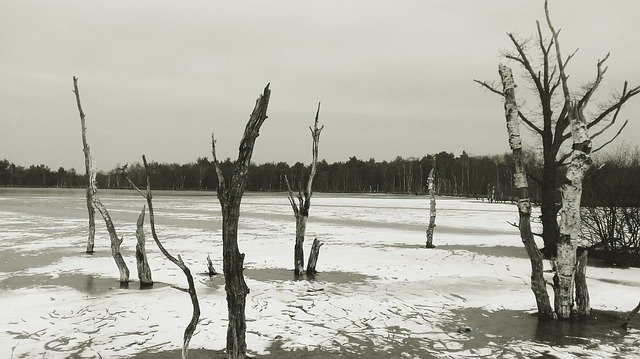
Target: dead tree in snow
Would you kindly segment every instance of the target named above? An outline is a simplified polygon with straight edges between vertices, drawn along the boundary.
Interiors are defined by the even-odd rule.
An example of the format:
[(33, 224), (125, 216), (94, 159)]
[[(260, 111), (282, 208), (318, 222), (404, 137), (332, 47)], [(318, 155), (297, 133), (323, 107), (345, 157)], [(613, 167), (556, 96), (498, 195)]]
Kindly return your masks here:
[(85, 162), (86, 180), (87, 180), (86, 187), (86, 202), (88, 213), (88, 229), (89, 229), (87, 242), (86, 253), (91, 255), (94, 251), (95, 233), (95, 210), (92, 199), (91, 194), (90, 172), (91, 160), (90, 147), (87, 142), (86, 135), (86, 128), (85, 115), (82, 109), (77, 83), (77, 78), (73, 76), (74, 87), (74, 91), (81, 122), (82, 139)]
[(426, 248), (434, 248), (433, 241), (433, 235), (436, 224), (435, 225), (436, 213), (436, 203), (434, 185), (434, 176), (436, 164), (436, 156), (434, 155), (432, 162), (432, 167), (430, 171), (428, 179), (428, 188), (430, 199), (430, 215), (429, 224), (426, 233), (427, 239), (426, 244)]
[(519, 193), (518, 211), (519, 215), (519, 228), (522, 241), (528, 254), (531, 265), (531, 288), (536, 299), (539, 317), (546, 318), (552, 317), (553, 313), (546, 287), (546, 283), (543, 274), (543, 256), (536, 244), (531, 228), (531, 205), (528, 192), (528, 183), (525, 169), (518, 113), (515, 97), (515, 84), (511, 69), (501, 64), (499, 70), (505, 96), (505, 102), (504, 106), (507, 125), (509, 143), (512, 150), (515, 164), (514, 178), (515, 186)]
[[(189, 294), (192, 304), (193, 310), (191, 320), (185, 329), (183, 337), (183, 345), (181, 354), (183, 359), (188, 358), (188, 350), (189, 344), (198, 323), (200, 315), (200, 308), (193, 278), (189, 269), (184, 262), (180, 255), (173, 257), (165, 248), (157, 236), (153, 206), (149, 170), (147, 160), (143, 154), (142, 158), (144, 166), (146, 179), (146, 193), (143, 193), (125, 173), (125, 177), (138, 193), (145, 198), (149, 209), (149, 219), (152, 235), (156, 244), (165, 257), (182, 270), (188, 282), (188, 290), (183, 290)], [(144, 212), (144, 208), (141, 217), (143, 218)]]
[(140, 287), (149, 287), (153, 285), (151, 270), (148, 263), (145, 246), (145, 238), (143, 224), (144, 226), (145, 210), (145, 205), (142, 210), (137, 221), (136, 238), (137, 236), (136, 253), (136, 257), (138, 276), (140, 283)]
[[(319, 102), (316, 114), (313, 128), (309, 126), (312, 138), (312, 160), (310, 173), (304, 193), (299, 182), (297, 202), (287, 177), (285, 175), (285, 180), (288, 190), (288, 198), (293, 210), (296, 221), (296, 233), (294, 251), (294, 271), (297, 276), (305, 273), (304, 266), (304, 253), (303, 246), (305, 237), (307, 220), (309, 215), (310, 202), (313, 192), (313, 180), (316, 173), (318, 154), (318, 147), (320, 134), (324, 126), (318, 128), (318, 121), (320, 106)], [(310, 255), (310, 262), (313, 255), (313, 266), (307, 270), (307, 274), (311, 275), (315, 274), (315, 266), (319, 253), (321, 242), (316, 246), (312, 246), (312, 251)]]
[(320, 242), (318, 238), (315, 238), (312, 245), (307, 266), (306, 273), (308, 275), (312, 276), (318, 273), (316, 271), (316, 266), (319, 254), (320, 248), (324, 243)]
[(214, 267), (211, 259), (209, 255), (207, 255), (207, 263), (208, 275), (211, 277), (218, 274)]
[[(120, 252), (120, 246), (122, 242), (122, 238), (119, 238), (116, 231), (110, 216), (106, 208), (102, 203), (97, 194), (96, 176), (96, 172), (90, 150), (90, 146), (86, 146), (85, 159), (88, 157), (89, 167), (89, 195), (91, 198), (92, 203), (104, 219), (110, 238), (112, 255), (118, 268), (121, 277), (119, 277), (121, 285), (126, 285), (129, 281), (129, 270)], [(76, 100), (81, 118), (84, 118), (80, 103), (80, 97), (77, 82), (77, 78), (73, 76), (74, 92), (76, 95)]]
[(228, 314), (227, 347), (227, 357), (231, 359), (241, 359), (246, 357), (246, 324), (245, 315), (246, 297), (249, 291), (243, 276), (243, 263), (245, 254), (239, 252), (237, 236), (241, 200), (245, 189), (248, 170), (256, 140), (259, 135), (259, 129), (267, 118), (266, 114), (271, 91), (268, 83), (262, 94), (257, 100), (255, 106), (246, 126), (239, 148), (239, 155), (234, 167), (234, 172), (228, 187), (227, 187), (222, 169), (216, 155), (215, 145), (216, 141), (212, 133), (212, 155), (218, 181), (217, 196), (221, 206), (222, 216), (223, 262), (223, 271), (225, 279), (225, 289), (227, 296)]

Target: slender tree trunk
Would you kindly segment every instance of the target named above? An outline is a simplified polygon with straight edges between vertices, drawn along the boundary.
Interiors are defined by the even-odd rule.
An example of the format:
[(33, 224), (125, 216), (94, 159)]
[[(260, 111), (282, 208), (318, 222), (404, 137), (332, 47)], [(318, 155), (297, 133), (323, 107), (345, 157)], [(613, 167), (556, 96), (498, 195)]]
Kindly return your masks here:
[(319, 238), (315, 238), (312, 245), (310, 253), (307, 267), (306, 274), (312, 276), (316, 274), (316, 266), (320, 250), (320, 248), (323, 244), (317, 239)]
[(136, 256), (138, 276), (140, 283), (140, 287), (149, 287), (153, 285), (151, 270), (148, 263), (145, 246), (145, 238), (143, 224), (144, 226), (145, 210), (145, 206), (143, 208), (137, 222), (137, 226), (136, 235), (137, 239), (136, 250)]
[(83, 147), (83, 151), (85, 160), (86, 186), (86, 202), (88, 213), (88, 236), (86, 250), (86, 254), (91, 254), (94, 252), (95, 232), (95, 211), (91, 195), (90, 173), (91, 159), (90, 148), (87, 142), (86, 135), (86, 128), (85, 115), (82, 109), (77, 83), (77, 78), (73, 77), (74, 86), (74, 90), (76, 101), (80, 116)]
[(531, 288), (535, 296), (537, 305), (539, 318), (547, 318), (551, 317), (553, 313), (546, 288), (546, 283), (543, 274), (543, 258), (536, 244), (532, 234), (530, 222), (531, 212), (531, 204), (529, 199), (527, 177), (525, 171), (518, 117), (518, 111), (515, 99), (515, 84), (510, 67), (499, 65), (499, 71), (502, 81), (505, 97), (505, 106), (504, 104), (509, 139), (509, 143), (513, 153), (515, 165), (515, 171), (514, 178), (515, 186), (519, 192), (519, 201), (518, 205), (519, 219), (519, 227), (521, 238), (529, 257), (531, 265)]
[(429, 174), (428, 180), (428, 189), (430, 197), (430, 215), (429, 224), (426, 233), (427, 239), (426, 244), (426, 248), (434, 248), (433, 241), (433, 235), (436, 224), (435, 225), (436, 213), (436, 203), (434, 187), (434, 175), (436, 163), (434, 155), (433, 159), (432, 168)]
[(207, 255), (207, 267), (209, 276), (211, 277), (218, 274), (214, 267), (211, 259), (209, 255)]
[(296, 234), (294, 252), (294, 262), (295, 274), (298, 275), (305, 273), (304, 268), (304, 251), (303, 246), (305, 237), (306, 229), (306, 224), (308, 217), (300, 214), (296, 215)]
[[(121, 285), (126, 286), (129, 281), (129, 270), (120, 252), (120, 246), (122, 242), (122, 238), (119, 238), (116, 231), (110, 216), (106, 208), (102, 203), (97, 194), (96, 174), (89, 146), (85, 147), (87, 151), (85, 158), (89, 157), (89, 173), (88, 177), (90, 190), (90, 196), (92, 200), (92, 203), (104, 219), (110, 238), (112, 255), (120, 273), (119, 277)], [(81, 118), (85, 117), (80, 105), (80, 97), (77, 82), (77, 78), (73, 76), (74, 90)]]
[(221, 166), (217, 158), (215, 148), (216, 141), (212, 133), (212, 150), (213, 160), (218, 180), (217, 196), (220, 203), (222, 212), (223, 268), (228, 309), (227, 354), (228, 359), (241, 359), (246, 357), (246, 322), (245, 317), (246, 297), (249, 291), (243, 276), (243, 268), (244, 254), (239, 251), (237, 236), (241, 200), (245, 189), (248, 170), (256, 139), (259, 134), (259, 130), (267, 117), (266, 113), (270, 96), (269, 85), (267, 85), (263, 93), (257, 100), (253, 111), (245, 128), (244, 134), (240, 144), (238, 158), (235, 164), (234, 173), (227, 189)]

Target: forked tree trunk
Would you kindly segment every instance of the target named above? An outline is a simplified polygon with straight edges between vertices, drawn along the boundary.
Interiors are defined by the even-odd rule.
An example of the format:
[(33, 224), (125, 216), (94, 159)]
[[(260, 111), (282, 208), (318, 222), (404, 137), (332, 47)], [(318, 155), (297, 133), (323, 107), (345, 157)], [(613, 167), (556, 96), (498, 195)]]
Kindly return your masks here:
[[(316, 172), (318, 153), (318, 147), (320, 134), (324, 126), (318, 128), (318, 121), (320, 105), (318, 103), (318, 108), (315, 116), (314, 127), (309, 126), (312, 137), (312, 160), (310, 173), (306, 187), (304, 191), (299, 187), (297, 198), (297, 202), (288, 179), (285, 174), (285, 181), (288, 191), (288, 198), (293, 210), (296, 221), (296, 233), (294, 249), (294, 272), (296, 276), (301, 275), (305, 273), (304, 266), (304, 251), (303, 247), (305, 238), (307, 221), (309, 214), (310, 202), (313, 192), (313, 182)], [(311, 273), (308, 268), (306, 272), (309, 275), (315, 275), (315, 262)], [(316, 254), (315, 261), (317, 261), (317, 256), (319, 253), (319, 246)]]
[(238, 158), (236, 162), (232, 178), (227, 188), (222, 170), (216, 156), (215, 145), (216, 141), (212, 133), (212, 154), (218, 180), (217, 194), (222, 210), (223, 268), (228, 309), (228, 325), (226, 346), (228, 359), (246, 358), (246, 324), (245, 315), (246, 297), (249, 291), (243, 276), (243, 268), (244, 254), (239, 252), (237, 237), (240, 205), (245, 188), (248, 170), (256, 139), (259, 134), (259, 130), (267, 117), (266, 113), (270, 96), (269, 85), (266, 85), (263, 93), (256, 102), (254, 109), (246, 126), (240, 145)]
[[(580, 242), (581, 215), (580, 208), (582, 189), (582, 181), (591, 164), (590, 154), (591, 150), (591, 141), (588, 135), (586, 122), (581, 109), (577, 103), (571, 102), (569, 112), (569, 116), (571, 123), (571, 130), (573, 141), (573, 148), (564, 183), (561, 189), (562, 206), (559, 212), (558, 223), (560, 234), (555, 261), (556, 273), (554, 279), (555, 289), (555, 308), (558, 319), (565, 320), (571, 318), (574, 302), (574, 292), (576, 267), (578, 259), (577, 254), (578, 247), (590, 245)], [(585, 287), (581, 291), (581, 295), (587, 295), (580, 300), (582, 304), (588, 303), (588, 291), (586, 289), (586, 280), (579, 284)], [(582, 269), (586, 272), (586, 260)], [(584, 307), (580, 311), (587, 311)]]
[(85, 160), (86, 186), (86, 202), (88, 213), (88, 236), (86, 250), (86, 254), (92, 254), (94, 251), (95, 235), (95, 210), (92, 199), (91, 194), (90, 172), (91, 160), (90, 148), (87, 142), (86, 135), (86, 128), (85, 115), (82, 109), (79, 92), (77, 86), (77, 78), (73, 76), (74, 87), (74, 91), (81, 122), (81, 127), (83, 147), (83, 151)]
[(434, 248), (433, 241), (433, 235), (436, 224), (435, 225), (436, 213), (436, 203), (434, 187), (434, 175), (436, 163), (435, 156), (433, 158), (432, 168), (429, 174), (428, 181), (428, 189), (430, 197), (430, 215), (429, 224), (426, 233), (427, 239), (426, 244), (426, 248)]
[(515, 186), (519, 192), (518, 213), (519, 211), (519, 227), (521, 238), (529, 257), (531, 265), (531, 288), (535, 296), (539, 318), (548, 318), (552, 317), (553, 313), (546, 287), (546, 283), (543, 274), (543, 257), (536, 244), (531, 229), (531, 205), (528, 192), (528, 183), (524, 163), (518, 116), (518, 111), (515, 99), (515, 84), (512, 74), (511, 69), (503, 65), (499, 65), (499, 71), (505, 96), (505, 102), (504, 107), (508, 133), (509, 143), (512, 150), (515, 164), (514, 178)]
[(314, 275), (317, 273), (316, 270), (316, 266), (320, 250), (320, 248), (323, 244), (317, 239), (319, 238), (315, 238), (312, 245), (310, 253), (307, 267), (306, 272), (307, 275)]
[[(129, 281), (129, 270), (120, 252), (120, 246), (122, 242), (122, 238), (119, 238), (116, 231), (110, 216), (106, 208), (102, 203), (97, 194), (96, 175), (92, 157), (88, 146), (86, 147), (89, 159), (89, 188), (93, 206), (99, 211), (105, 222), (110, 238), (112, 255), (118, 268), (120, 275), (119, 277), (121, 285), (126, 285)], [(77, 104), (82, 118), (84, 115), (81, 109), (79, 92), (77, 84), (77, 78), (73, 76), (74, 91), (75, 92)]]
[(137, 239), (136, 250), (136, 257), (138, 276), (140, 283), (140, 287), (149, 287), (153, 285), (151, 270), (148, 263), (145, 246), (145, 238), (143, 224), (144, 226), (145, 210), (144, 206), (137, 221), (137, 226), (136, 235)]
[[(124, 175), (127, 180), (138, 192), (142, 196), (146, 199), (149, 210), (149, 219), (152, 235), (156, 244), (165, 257), (181, 269), (187, 279), (188, 287), (186, 291), (189, 295), (192, 303), (193, 310), (191, 319), (184, 332), (183, 339), (183, 345), (181, 353), (181, 357), (184, 359), (188, 358), (188, 352), (189, 344), (197, 325), (200, 314), (200, 308), (193, 278), (189, 269), (185, 264), (180, 255), (175, 258), (165, 249), (158, 237), (155, 226), (155, 220), (153, 206), (149, 170), (146, 158), (143, 154), (142, 158), (144, 166), (146, 179), (146, 193), (142, 192), (124, 172)], [(144, 217), (144, 209), (138, 221), (139, 229)]]

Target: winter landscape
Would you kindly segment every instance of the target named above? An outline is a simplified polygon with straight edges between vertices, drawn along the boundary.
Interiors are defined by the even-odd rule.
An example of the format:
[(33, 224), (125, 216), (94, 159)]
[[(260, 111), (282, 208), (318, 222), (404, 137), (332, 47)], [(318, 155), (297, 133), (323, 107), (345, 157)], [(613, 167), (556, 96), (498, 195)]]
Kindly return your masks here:
[[(428, 216), (428, 203), (424, 197), (381, 195), (317, 195), (307, 231), (309, 237), (322, 237), (325, 243), (315, 280), (296, 280), (291, 270), (291, 238), (296, 234), (289, 205), (284, 195), (248, 193), (243, 200), (239, 242), (246, 255), (246, 277), (250, 291), (247, 301), (247, 342), (249, 353), (255, 357), (318, 358), (361, 356), (374, 358), (571, 357), (601, 358), (640, 355), (640, 329), (620, 330), (621, 316), (605, 311), (628, 311), (638, 299), (630, 294), (640, 285), (640, 269), (589, 268), (590, 298), (599, 318), (596, 324), (582, 327), (566, 323), (536, 323), (534, 298), (529, 287), (530, 266), (516, 228), (507, 223), (518, 218), (515, 205), (451, 198), (438, 199), (440, 213), (434, 250), (424, 249), (425, 220)], [(192, 310), (187, 294), (175, 288), (185, 286), (184, 276), (150, 243), (147, 250), (156, 283), (153, 288), (140, 290), (136, 279), (121, 290), (106, 240), (107, 232), (98, 226), (95, 255), (83, 254), (86, 237), (86, 209), (83, 190), (19, 190), (0, 190), (2, 232), (0, 297), (2, 357), (103, 357), (142, 358), (179, 356), (182, 333)], [(221, 210), (213, 195), (168, 192), (155, 195), (158, 231), (169, 250), (180, 254), (193, 271), (202, 310), (202, 317), (191, 344), (192, 357), (223, 357), (226, 328), (226, 308), (223, 278), (206, 276), (206, 256), (210, 253), (216, 269), (221, 270)], [(116, 223), (128, 223), (121, 228), (122, 250), (129, 266), (135, 268), (135, 222), (145, 200), (133, 191), (106, 191), (103, 199)]]

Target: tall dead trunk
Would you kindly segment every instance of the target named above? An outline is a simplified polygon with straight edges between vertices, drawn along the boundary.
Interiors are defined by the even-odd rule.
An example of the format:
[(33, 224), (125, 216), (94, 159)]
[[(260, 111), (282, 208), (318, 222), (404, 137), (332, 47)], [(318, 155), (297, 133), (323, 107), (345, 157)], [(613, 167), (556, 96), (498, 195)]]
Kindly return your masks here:
[(137, 239), (136, 250), (136, 257), (138, 277), (140, 282), (140, 287), (149, 287), (153, 285), (151, 270), (148, 263), (145, 246), (145, 238), (143, 224), (144, 226), (145, 210), (144, 206), (137, 221), (137, 226), (136, 235)]
[(318, 256), (319, 256), (320, 248), (320, 247), (324, 244), (317, 239), (319, 238), (315, 238), (312, 245), (310, 253), (307, 267), (306, 271), (307, 275), (314, 275), (318, 272), (316, 272), (316, 267)]
[[(89, 190), (92, 203), (102, 216), (104, 220), (110, 237), (112, 257), (114, 258), (120, 274), (119, 279), (122, 286), (126, 285), (129, 281), (129, 270), (120, 252), (120, 246), (122, 242), (122, 238), (119, 238), (116, 231), (110, 216), (106, 208), (102, 203), (97, 194), (96, 173), (89, 146), (87, 146), (85, 160), (88, 156), (89, 170)], [(74, 90), (81, 118), (83, 118), (84, 114), (81, 108), (79, 91), (77, 83), (77, 78), (73, 77)]]
[(428, 189), (430, 197), (430, 215), (429, 224), (426, 233), (427, 239), (426, 244), (426, 248), (434, 248), (433, 241), (433, 235), (436, 224), (435, 225), (436, 213), (436, 203), (434, 187), (434, 175), (436, 164), (436, 156), (434, 155), (432, 163), (432, 168), (429, 174), (428, 181)]
[[(318, 147), (320, 134), (324, 126), (318, 128), (318, 120), (320, 107), (319, 103), (314, 122), (314, 127), (309, 126), (312, 137), (312, 160), (310, 173), (306, 187), (304, 191), (300, 188), (298, 189), (297, 202), (286, 174), (285, 181), (288, 191), (288, 198), (293, 210), (296, 221), (296, 233), (294, 249), (294, 271), (295, 275), (301, 275), (305, 273), (304, 266), (304, 251), (303, 247), (306, 231), (306, 225), (309, 213), (310, 202), (313, 192), (313, 180), (316, 173), (318, 154)], [(307, 270), (306, 274), (315, 275), (315, 262), (312, 271)], [(317, 256), (319, 253), (319, 245), (315, 260), (317, 261)]]
[(224, 176), (215, 151), (215, 139), (212, 133), (212, 154), (218, 180), (217, 196), (222, 210), (223, 268), (228, 309), (227, 355), (228, 359), (246, 358), (246, 324), (245, 315), (246, 297), (249, 291), (243, 276), (243, 269), (244, 254), (239, 251), (237, 236), (240, 204), (245, 188), (248, 170), (256, 139), (259, 134), (259, 130), (267, 117), (266, 113), (270, 96), (269, 85), (266, 85), (263, 93), (257, 100), (253, 111), (246, 126), (240, 145), (238, 158), (235, 164), (233, 175), (228, 187), (226, 186)]
[(514, 180), (515, 186), (519, 192), (518, 210), (519, 214), (519, 227), (521, 238), (529, 257), (531, 265), (531, 288), (535, 296), (539, 318), (547, 318), (551, 317), (553, 313), (546, 287), (546, 283), (543, 274), (543, 257), (536, 244), (531, 229), (531, 205), (528, 192), (528, 185), (524, 162), (520, 132), (518, 115), (518, 111), (515, 99), (515, 84), (512, 74), (511, 69), (503, 65), (499, 65), (499, 72), (503, 86), (505, 101), (504, 107), (508, 133), (509, 143), (513, 153), (515, 168)]
[[(587, 132), (587, 125), (580, 106), (572, 101), (569, 111), (573, 141), (573, 148), (564, 183), (561, 189), (562, 206), (559, 211), (558, 224), (560, 235), (557, 248), (557, 255), (555, 259), (556, 275), (554, 279), (555, 287), (555, 309), (559, 319), (564, 320), (571, 318), (574, 302), (574, 292), (576, 267), (578, 259), (577, 254), (578, 247), (587, 247), (589, 243), (581, 243), (580, 238), (581, 217), (580, 208), (582, 189), (582, 181), (592, 162), (590, 157), (591, 147), (591, 141)], [(586, 289), (586, 280), (579, 284), (585, 286), (581, 291), (581, 295), (587, 295), (586, 299), (581, 297), (581, 303), (588, 303), (588, 293)], [(586, 271), (586, 260), (582, 270)], [(587, 311), (584, 306), (581, 311)]]
[(85, 115), (82, 109), (77, 83), (77, 78), (73, 76), (74, 91), (81, 122), (81, 128), (83, 147), (83, 151), (85, 160), (86, 186), (86, 204), (88, 212), (88, 234), (86, 250), (86, 254), (92, 254), (94, 251), (95, 235), (95, 210), (92, 199), (91, 194), (90, 172), (91, 160), (90, 148), (87, 142), (86, 135), (86, 128)]
[[(190, 341), (197, 326), (200, 314), (200, 308), (193, 278), (189, 269), (185, 264), (180, 255), (173, 257), (165, 248), (158, 237), (155, 226), (155, 219), (153, 207), (150, 179), (148, 164), (145, 156), (143, 154), (142, 158), (144, 166), (146, 179), (146, 193), (143, 193), (123, 171), (123, 173), (128, 182), (134, 187), (139, 194), (145, 198), (149, 209), (149, 219), (152, 235), (156, 244), (165, 257), (182, 270), (187, 280), (188, 286), (187, 290), (181, 289), (189, 294), (193, 308), (192, 317), (184, 332), (183, 339), (183, 345), (181, 353), (181, 357), (184, 359), (188, 358), (188, 349)], [(144, 207), (138, 222), (139, 228), (142, 228), (141, 224), (144, 218)]]

